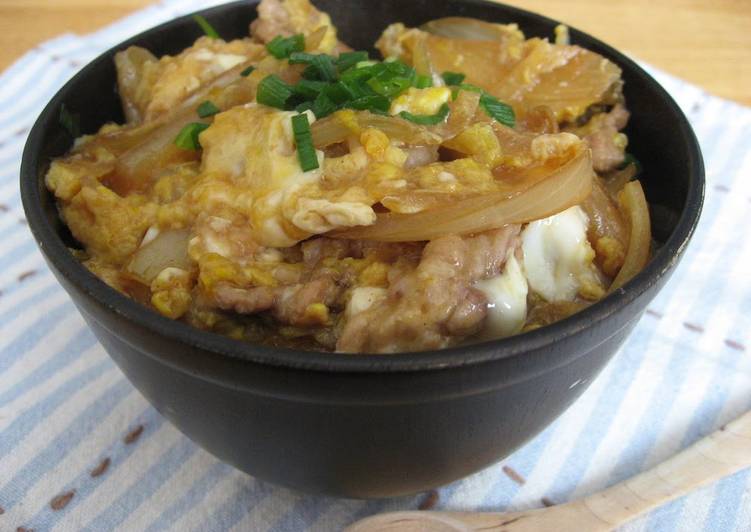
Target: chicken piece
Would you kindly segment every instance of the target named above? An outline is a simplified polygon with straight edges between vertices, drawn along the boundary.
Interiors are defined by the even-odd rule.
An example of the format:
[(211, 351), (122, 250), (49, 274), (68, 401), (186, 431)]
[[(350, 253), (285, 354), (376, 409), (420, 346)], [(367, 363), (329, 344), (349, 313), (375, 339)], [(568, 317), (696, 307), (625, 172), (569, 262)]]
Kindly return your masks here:
[(614, 169), (623, 162), (628, 141), (626, 135), (619, 132), (628, 125), (629, 113), (622, 104), (616, 104), (610, 112), (595, 114), (584, 126), (567, 128), (565, 130), (577, 134), (591, 147), (593, 166), (597, 172), (606, 172)]
[(311, 239), (293, 248), (288, 248), (286, 256), (278, 249), (258, 249), (252, 260), (242, 263), (224, 258), (216, 254), (203, 255), (199, 263), (201, 300), (205, 306), (246, 314), (269, 313), (280, 323), (297, 327), (312, 327), (319, 332), (321, 328), (334, 327), (338, 317), (361, 287), (383, 291), (389, 282), (389, 275), (413, 269), (418, 262), (422, 244), (390, 244), (342, 240), (320, 237)]
[(419, 266), (392, 282), (385, 297), (364, 311), (347, 318), (337, 345), (337, 350), (345, 352), (368, 352), (389, 353), (444, 348), (480, 330), (487, 313), (487, 300), (482, 292), (474, 287), (473, 283), (499, 274), (510, 249), (518, 245), (519, 226), (509, 226), (471, 237), (445, 236), (428, 243), (424, 249)]
[[(200, 141), (204, 149), (201, 170), (203, 178), (187, 195), (197, 210), (213, 214), (220, 210), (224, 211), (223, 217), (230, 218), (228, 210), (249, 220), (253, 238), (260, 246), (289, 247), (306, 238), (338, 228), (372, 224), (376, 218), (371, 206), (374, 202), (362, 188), (356, 186), (325, 191), (321, 187), (322, 168), (304, 172), (300, 168), (291, 128), (291, 117), (297, 113), (280, 111), (262, 105), (248, 104), (216, 115), (213, 125), (200, 135)], [(323, 152), (318, 151), (319, 167), (323, 167)], [(314, 122), (314, 116), (308, 111), (309, 122)]]
[(248, 39), (241, 39), (228, 42), (207, 37), (201, 37), (192, 46), (175, 56), (166, 55), (159, 59), (143, 48), (131, 47), (115, 55), (118, 78), (118, 85), (126, 118), (129, 123), (138, 123), (150, 121), (172, 109), (194, 91), (210, 80), (242, 63), (253, 60), (259, 60), (266, 55), (265, 47)]
[(336, 302), (344, 288), (332, 277), (323, 276), (306, 282), (282, 287), (255, 287), (247, 289), (239, 288), (226, 284), (217, 285), (213, 293), (214, 301), (218, 308), (237, 312), (243, 314), (251, 314), (269, 310), (274, 318), (281, 323), (297, 326), (327, 326), (330, 319), (329, 306)]
[(308, 48), (308, 51), (316, 51), (322, 53), (330, 53), (340, 47), (335, 29), (328, 14), (317, 9), (307, 0), (262, 0), (257, 8), (258, 18), (251, 23), (250, 30), (251, 34), (265, 44), (278, 36), (286, 37), (301, 33), (307, 37), (325, 26), (325, 32), (317, 45), (314, 49)]

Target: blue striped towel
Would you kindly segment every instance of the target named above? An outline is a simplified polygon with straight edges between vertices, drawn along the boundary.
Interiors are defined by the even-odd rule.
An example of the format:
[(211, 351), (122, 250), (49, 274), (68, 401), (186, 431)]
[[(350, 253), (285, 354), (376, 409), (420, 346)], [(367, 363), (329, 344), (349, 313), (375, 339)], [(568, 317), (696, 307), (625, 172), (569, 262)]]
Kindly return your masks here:
[[(544, 432), (505, 461), (427, 495), (369, 502), (313, 497), (260, 482), (220, 462), (187, 439), (152, 409), (108, 358), (45, 265), (25, 225), (17, 185), (21, 151), (31, 124), (47, 100), (77, 69), (105, 49), (142, 29), (206, 5), (204, 0), (165, 0), (90, 36), (64, 35), (34, 48), (0, 76), (0, 420), (0, 530), (136, 530), (257, 531), (335, 530), (372, 513), (431, 505), (439, 509), (494, 510), (524, 509), (569, 500), (604, 488), (657, 463), (751, 408), (751, 283), (748, 276), (751, 255), (746, 216), (751, 209), (751, 109), (709, 95), (695, 87), (657, 71), (651, 71), (683, 107), (700, 138), (708, 168), (706, 206), (696, 236), (670, 282), (649, 307), (628, 342), (577, 403)], [(751, 531), (751, 472), (744, 471), (668, 505), (624, 527), (624, 531)]]

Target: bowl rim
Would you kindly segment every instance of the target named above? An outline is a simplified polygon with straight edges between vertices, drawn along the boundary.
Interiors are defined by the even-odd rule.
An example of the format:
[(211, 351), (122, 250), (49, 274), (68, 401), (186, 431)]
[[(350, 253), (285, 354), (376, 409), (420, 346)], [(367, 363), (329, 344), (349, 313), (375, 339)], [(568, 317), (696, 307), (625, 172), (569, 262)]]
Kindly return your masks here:
[[(704, 164), (697, 138), (680, 107), (657, 81), (631, 59), (600, 40), (569, 26), (573, 41), (584, 36), (599, 46), (603, 52), (623, 69), (645, 79), (657, 92), (679, 119), (677, 126), (688, 143), (688, 189), (683, 209), (672, 233), (641, 272), (623, 286), (587, 308), (567, 318), (529, 332), (501, 339), (437, 350), (388, 354), (353, 354), (311, 351), (273, 347), (241, 341), (195, 328), (187, 324), (164, 317), (118, 292), (99, 279), (75, 259), (46, 217), (41, 200), (41, 193), (49, 193), (39, 184), (41, 169), (46, 163), (38, 156), (45, 129), (53, 118), (66, 93), (102, 61), (110, 61), (110, 55), (145, 37), (199, 14), (210, 17), (212, 13), (254, 6), (258, 1), (241, 0), (203, 9), (166, 22), (139, 33), (105, 51), (85, 66), (58, 90), (34, 123), (24, 147), (20, 172), (21, 197), (29, 226), (37, 243), (53, 269), (102, 307), (147, 330), (170, 340), (238, 361), (303, 370), (360, 373), (405, 372), (446, 369), (517, 357), (531, 351), (542, 349), (594, 326), (633, 302), (670, 271), (680, 258), (697, 226), (703, 204), (705, 183)], [(454, 3), (480, 5), (514, 16), (519, 15), (553, 27), (558, 21), (526, 10), (486, 0), (459, 0)], [(168, 363), (158, 352), (148, 354)]]

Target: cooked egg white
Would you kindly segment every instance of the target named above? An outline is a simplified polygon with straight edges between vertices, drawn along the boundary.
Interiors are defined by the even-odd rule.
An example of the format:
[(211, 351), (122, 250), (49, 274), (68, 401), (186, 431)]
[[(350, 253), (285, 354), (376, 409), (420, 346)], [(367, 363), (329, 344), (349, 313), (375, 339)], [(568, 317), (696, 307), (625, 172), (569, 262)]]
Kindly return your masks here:
[(522, 328), (526, 320), (528, 284), (521, 267), (514, 254), (513, 250), (510, 250), (503, 270), (500, 275), (489, 279), (478, 281), (474, 286), (484, 294), (488, 301), (487, 316), (479, 338), (484, 339), (499, 338), (518, 333)]
[(345, 309), (345, 315), (349, 318), (365, 311), (375, 304), (385, 299), (387, 292), (385, 288), (363, 286), (352, 289), (350, 298)]
[(530, 288), (549, 302), (558, 301), (572, 301), (583, 287), (599, 282), (594, 272), (593, 261), (595, 254), (587, 239), (588, 216), (579, 206), (574, 206), (556, 215), (529, 223), (522, 233), (523, 268)]

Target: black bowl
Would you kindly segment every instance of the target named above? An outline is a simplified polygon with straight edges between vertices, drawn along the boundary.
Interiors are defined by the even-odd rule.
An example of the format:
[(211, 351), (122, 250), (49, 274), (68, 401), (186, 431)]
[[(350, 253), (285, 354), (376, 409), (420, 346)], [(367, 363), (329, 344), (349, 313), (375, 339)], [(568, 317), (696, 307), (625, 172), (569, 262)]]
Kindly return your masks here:
[[(53, 196), (46, 191), (43, 179), (51, 158), (64, 154), (72, 142), (58, 120), (62, 104), (81, 115), (82, 131), (91, 133), (105, 122), (123, 120), (115, 86), (114, 53), (136, 43), (159, 55), (179, 52), (201, 34), (191, 17), (183, 17), (145, 32), (101, 55), (66, 84), (47, 105), (29, 135), (21, 169), (22, 198), (29, 225), (47, 262), (107, 351), (141, 393), (185, 434), (219, 458), (259, 478), (310, 492), (365, 498), (407, 494), (449, 483), (502, 459), (546, 427), (578, 397), (589, 384), (625, 340), (648, 303), (667, 280), (683, 252), (700, 216), (704, 185), (703, 162), (695, 136), (678, 106), (651, 77), (625, 56), (586, 34), (572, 29), (572, 40), (613, 60), (624, 70), (625, 94), (633, 113), (628, 131), (632, 148), (645, 167), (644, 185), (653, 209), (654, 234), (659, 247), (645, 270), (625, 286), (588, 309), (548, 327), (503, 340), (431, 352), (390, 355), (344, 355), (278, 349), (238, 342), (164, 318), (114, 291), (81, 266), (67, 248), (77, 245), (59, 219)], [(441, 16), (462, 15), (500, 22), (517, 22), (528, 36), (550, 36), (557, 22), (525, 11), (480, 0), (432, 2), (316, 0), (317, 5), (331, 14), (343, 40), (358, 48), (370, 48), (384, 27), (397, 20), (413, 26)], [(245, 0), (201, 12), (226, 37), (245, 36), (255, 8)]]

